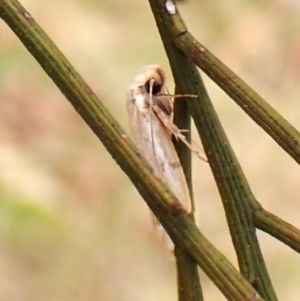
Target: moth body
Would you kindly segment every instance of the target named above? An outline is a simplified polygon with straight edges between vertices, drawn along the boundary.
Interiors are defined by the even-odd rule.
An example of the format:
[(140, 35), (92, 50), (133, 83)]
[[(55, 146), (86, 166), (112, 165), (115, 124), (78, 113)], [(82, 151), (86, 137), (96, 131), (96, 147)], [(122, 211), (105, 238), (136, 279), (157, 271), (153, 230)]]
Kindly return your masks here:
[(147, 161), (152, 168), (155, 176), (165, 182), (166, 184), (183, 205), (187, 212), (191, 212), (191, 202), (188, 189), (183, 171), (177, 154), (172, 141), (172, 132), (171, 128), (174, 127), (179, 131), (172, 121), (172, 115), (173, 111), (171, 99), (165, 86), (165, 74), (159, 65), (150, 65), (145, 67), (137, 74), (134, 81), (130, 86), (127, 92), (127, 109), (130, 127), (132, 133), (137, 147), (140, 153)]

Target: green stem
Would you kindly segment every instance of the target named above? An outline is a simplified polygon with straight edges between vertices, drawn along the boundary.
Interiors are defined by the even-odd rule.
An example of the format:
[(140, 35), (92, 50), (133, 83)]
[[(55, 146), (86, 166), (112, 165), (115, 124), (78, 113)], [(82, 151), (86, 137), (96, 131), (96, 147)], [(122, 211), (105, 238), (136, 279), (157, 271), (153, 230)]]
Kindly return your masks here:
[(279, 218), (271, 213), (270, 213), (262, 208), (257, 208), (259, 209), (253, 210), (253, 220), (256, 227), (268, 233), (274, 237), (281, 241), (299, 253), (300, 253), (300, 230)]
[(203, 296), (198, 273), (198, 267), (196, 263), (190, 255), (179, 247), (175, 246), (175, 252), (177, 272), (178, 297), (178, 301), (203, 301)]
[[(170, 32), (177, 47), (199, 67), (204, 72), (240, 106), (251, 118), (275, 140), (296, 162), (300, 163), (300, 132), (294, 127), (275, 110), (259, 95), (240, 78), (216, 57), (204, 46), (193, 37), (186, 27), (179, 14), (169, 16), (172, 20)], [(162, 4), (164, 1), (158, 1)]]
[[(182, 250), (180, 246), (175, 245), (175, 251), (177, 275), (177, 284), (179, 301), (203, 301), (203, 296), (196, 262), (191, 258), (189, 254)], [(192, 179), (192, 167), (191, 163), (192, 159), (191, 153), (184, 144), (179, 141), (174, 141), (181, 164), (184, 171), (190, 194), (192, 203), (192, 211), (191, 218), (194, 218), (195, 208), (195, 204), (193, 196)], [(178, 127), (180, 129), (188, 130), (186, 137), (188, 141), (191, 141), (191, 118), (187, 103), (184, 99), (175, 99), (174, 104), (174, 122)], [(176, 80), (178, 76), (176, 74), (177, 70), (173, 69), (173, 74), (175, 81), (175, 95), (180, 94), (189, 94), (189, 91), (183, 90), (181, 84)], [(181, 52), (169, 42), (165, 47), (170, 50), (169, 56), (174, 56), (174, 60), (177, 56), (182, 56)]]
[(255, 232), (255, 228), (252, 222), (252, 213), (250, 205), (250, 201), (254, 198), (246, 179), (238, 162), (211, 103), (200, 76), (192, 62), (183, 55), (174, 57), (174, 48), (168, 48), (169, 40), (174, 41), (172, 34), (172, 29), (175, 23), (184, 26), (183, 22), (178, 12), (173, 15), (166, 13), (165, 2), (161, 0), (150, 0), (152, 9), (156, 17), (156, 21), (170, 61), (176, 83), (182, 86), (184, 91), (188, 91), (188, 93), (199, 95), (200, 101), (190, 100), (189, 102), (194, 120), (199, 133), (213, 173), (220, 192), (225, 210), (228, 223), (240, 266), (241, 272), (266, 300), (277, 300), (276, 295), (271, 283), (258, 243)]
[[(175, 246), (175, 252), (177, 272), (178, 293), (179, 301), (203, 301), (203, 295), (196, 262), (190, 257), (191, 256), (179, 247), (181, 246)], [(192, 182), (192, 178), (191, 153), (184, 144), (177, 140), (175, 143), (176, 149), (186, 178), (190, 193), (192, 204), (192, 211), (191, 218), (194, 218), (194, 214), (196, 213), (195, 202), (193, 197)], [(188, 141), (191, 141), (191, 118), (187, 103), (183, 99), (177, 100), (175, 98), (174, 109), (174, 122), (178, 127), (180, 129), (188, 130), (186, 137)], [(188, 94), (188, 91), (183, 91), (176, 81), (175, 82), (176, 86), (175, 95), (182, 94)], [(177, 52), (179, 51), (175, 48), (172, 48)], [(182, 55), (179, 52), (178, 55)]]

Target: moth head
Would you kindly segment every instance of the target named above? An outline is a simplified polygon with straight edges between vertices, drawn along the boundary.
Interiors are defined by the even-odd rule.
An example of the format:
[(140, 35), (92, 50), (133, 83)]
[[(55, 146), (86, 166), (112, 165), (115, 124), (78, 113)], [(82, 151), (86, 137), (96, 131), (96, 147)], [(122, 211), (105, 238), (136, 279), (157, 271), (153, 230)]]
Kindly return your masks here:
[(148, 94), (150, 94), (150, 93), (155, 96), (156, 95), (160, 93), (161, 92), (162, 86), (159, 82), (157, 82), (155, 78), (151, 78), (151, 79), (147, 81), (145, 85), (145, 89)]
[(135, 79), (137, 83), (138, 82), (140, 89), (149, 94), (151, 89), (149, 88), (152, 88), (152, 95), (156, 95), (162, 92), (164, 92), (165, 86), (165, 74), (161, 67), (158, 65), (147, 65), (138, 73)]
[(129, 87), (127, 91), (127, 106), (129, 107), (134, 103), (139, 106), (143, 109), (153, 107), (154, 104), (158, 106), (163, 112), (169, 116), (171, 116), (173, 111), (171, 98), (169, 97), (167, 89), (165, 85), (165, 73), (159, 65), (147, 65), (142, 69), (138, 72), (134, 79), (134, 81)]

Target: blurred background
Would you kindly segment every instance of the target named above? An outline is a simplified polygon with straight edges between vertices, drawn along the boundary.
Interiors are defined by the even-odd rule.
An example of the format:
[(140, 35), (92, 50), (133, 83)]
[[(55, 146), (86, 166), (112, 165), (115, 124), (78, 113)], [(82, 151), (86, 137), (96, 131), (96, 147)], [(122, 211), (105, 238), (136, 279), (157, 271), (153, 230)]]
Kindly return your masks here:
[[(148, 209), (132, 184), (64, 97), (2, 20), (0, 26), (0, 292), (0, 300), (9, 301), (98, 301), (177, 300), (174, 262), (157, 237)], [(125, 108), (125, 93), (136, 71), (146, 64), (158, 63), (167, 71), (168, 85), (172, 91), (173, 85), (167, 60), (147, 1), (120, 0), (22, 0), (21, 2), (89, 84), (117, 120), (128, 132), (128, 124)], [(247, 1), (237, 0), (220, 1), (216, 0), (207, 1), (185, 0), (177, 4), (191, 32), (201, 42), (240, 76), (297, 128), (299, 128), (300, 64), (300, 0)], [(300, 228), (299, 166), (213, 83), (204, 76), (207, 87), (221, 120), (255, 195), (265, 208)], [(199, 209), (200, 226), (204, 234), (236, 265), (236, 261), (219, 196), (208, 165), (194, 157), (193, 165), (195, 194)], [(296, 253), (266, 234), (258, 232), (261, 247), (280, 300), (299, 301), (300, 258)], [(225, 300), (207, 277), (201, 272), (205, 300)]]

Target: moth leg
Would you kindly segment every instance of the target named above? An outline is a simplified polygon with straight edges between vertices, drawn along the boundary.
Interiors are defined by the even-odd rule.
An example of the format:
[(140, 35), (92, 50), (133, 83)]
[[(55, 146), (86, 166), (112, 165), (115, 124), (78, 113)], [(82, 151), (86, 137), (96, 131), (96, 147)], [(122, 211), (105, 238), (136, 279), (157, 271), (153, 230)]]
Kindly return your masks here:
[[(207, 162), (207, 159), (200, 155), (202, 154), (188, 142), (185, 137), (174, 123), (170, 120), (169, 116), (164, 113), (158, 106), (154, 104), (153, 106), (153, 110), (156, 114), (165, 127), (174, 135), (177, 140), (181, 140), (198, 158), (206, 162)], [(182, 131), (186, 131), (188, 130), (184, 130)]]

